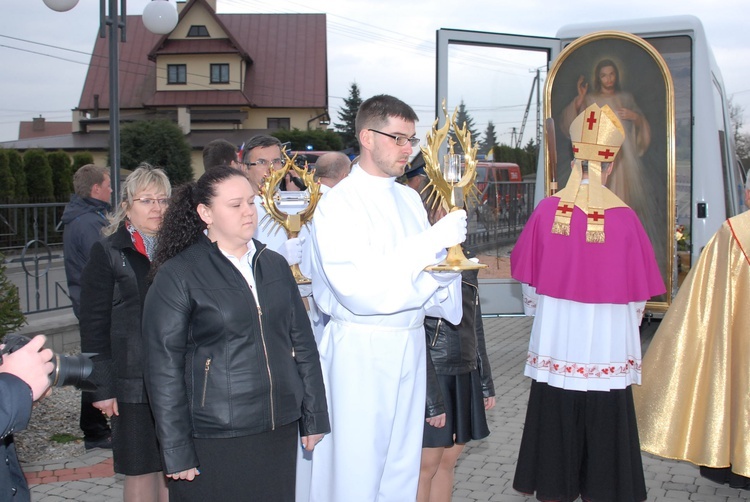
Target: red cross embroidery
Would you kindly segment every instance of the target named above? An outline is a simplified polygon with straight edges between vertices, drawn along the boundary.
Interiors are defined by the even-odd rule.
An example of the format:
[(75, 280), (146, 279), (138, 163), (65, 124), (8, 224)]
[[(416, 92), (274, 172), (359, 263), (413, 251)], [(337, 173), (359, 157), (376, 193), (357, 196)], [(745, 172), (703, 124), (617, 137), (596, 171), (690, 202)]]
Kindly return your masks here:
[(602, 214), (597, 211), (596, 211), (593, 213), (588, 215), (588, 218), (595, 220), (593, 221), (598, 223), (599, 219), (603, 219), (603, 214)]
[(598, 151), (598, 155), (602, 157), (606, 160), (610, 159), (609, 158), (614, 156), (614, 153), (609, 149), (608, 149), (604, 151)]
[(593, 130), (593, 126), (597, 121), (595, 117), (595, 113), (593, 110), (590, 114), (589, 118), (586, 119), (586, 123), (587, 121), (589, 125), (588, 128), (589, 130)]
[(579, 148), (578, 147), (574, 147), (573, 150), (574, 153), (578, 153), (579, 152)]
[(558, 211), (562, 212), (564, 214), (570, 212), (574, 211), (573, 210), (569, 205), (565, 204), (562, 205), (558, 207)]

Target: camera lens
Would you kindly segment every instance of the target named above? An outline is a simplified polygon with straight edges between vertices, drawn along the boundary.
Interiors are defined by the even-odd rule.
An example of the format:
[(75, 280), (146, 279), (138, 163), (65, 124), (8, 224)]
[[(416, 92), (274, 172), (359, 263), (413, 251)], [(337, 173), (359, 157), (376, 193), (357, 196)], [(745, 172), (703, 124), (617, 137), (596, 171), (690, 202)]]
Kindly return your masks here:
[(69, 356), (55, 354), (53, 361), (55, 367), (50, 376), (52, 380), (52, 386), (58, 387), (69, 386), (73, 386), (82, 390), (95, 390), (97, 387), (87, 380), (91, 374), (93, 369), (93, 363), (90, 358), (92, 354), (81, 354)]
[[(55, 353), (51, 361), (54, 366), (53, 370), (49, 376), (52, 386), (59, 387), (68, 386), (72, 385), (79, 389), (87, 391), (92, 391), (96, 390), (96, 385), (90, 382), (87, 378), (91, 375), (93, 368), (93, 363), (91, 359), (95, 354), (85, 353), (70, 356), (60, 355)], [(8, 334), (3, 341), (5, 345), (0, 354), (7, 353), (12, 353), (24, 346), (31, 340), (24, 335), (12, 334)], [(0, 365), (2, 361), (0, 358)]]

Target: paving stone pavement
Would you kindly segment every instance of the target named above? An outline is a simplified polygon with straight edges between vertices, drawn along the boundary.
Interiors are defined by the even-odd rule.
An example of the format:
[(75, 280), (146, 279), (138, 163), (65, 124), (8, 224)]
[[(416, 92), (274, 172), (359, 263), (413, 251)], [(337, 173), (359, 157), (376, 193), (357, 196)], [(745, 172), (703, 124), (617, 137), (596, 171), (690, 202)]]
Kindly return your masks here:
[[(470, 443), (457, 464), (453, 502), (520, 502), (536, 500), (519, 494), (511, 486), (523, 427), (530, 381), (522, 375), (531, 323), (531, 319), (520, 317), (485, 318), (485, 328), (488, 352), (491, 363), (497, 396), (497, 406), (487, 414), (492, 435), (484, 440)], [(74, 459), (43, 462), (23, 466), (31, 484), (32, 500), (36, 502), (54, 502), (70, 500), (85, 502), (104, 502), (122, 499), (122, 476), (112, 474), (110, 450), (94, 450)], [(643, 453), (643, 460), (649, 501), (685, 501), (730, 502), (750, 500), (750, 492), (717, 485), (699, 476), (698, 468), (689, 463), (666, 460)]]

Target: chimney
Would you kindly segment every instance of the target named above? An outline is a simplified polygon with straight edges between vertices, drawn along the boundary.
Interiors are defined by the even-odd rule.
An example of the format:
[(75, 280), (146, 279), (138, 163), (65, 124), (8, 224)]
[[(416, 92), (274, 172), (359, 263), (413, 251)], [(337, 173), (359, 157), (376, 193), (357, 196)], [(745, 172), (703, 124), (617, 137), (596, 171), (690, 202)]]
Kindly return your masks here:
[(99, 94), (94, 94), (93, 99), (94, 97), (94, 108), (93, 117), (98, 117), (99, 115)]
[(38, 117), (33, 118), (32, 130), (35, 132), (41, 132), (45, 130), (45, 120), (41, 115)]

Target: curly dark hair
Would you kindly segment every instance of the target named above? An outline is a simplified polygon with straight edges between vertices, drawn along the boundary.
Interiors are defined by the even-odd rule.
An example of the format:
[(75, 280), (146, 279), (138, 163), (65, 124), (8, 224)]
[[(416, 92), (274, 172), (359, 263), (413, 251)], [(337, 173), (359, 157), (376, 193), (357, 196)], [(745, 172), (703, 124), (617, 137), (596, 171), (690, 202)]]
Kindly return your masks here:
[(232, 176), (245, 177), (242, 172), (226, 165), (221, 165), (208, 170), (196, 181), (183, 184), (174, 191), (170, 204), (165, 212), (158, 236), (156, 252), (151, 268), (151, 274), (152, 278), (163, 264), (197, 241), (201, 236), (206, 228), (206, 224), (197, 213), (197, 205), (202, 204), (209, 206), (216, 195), (215, 186)]

